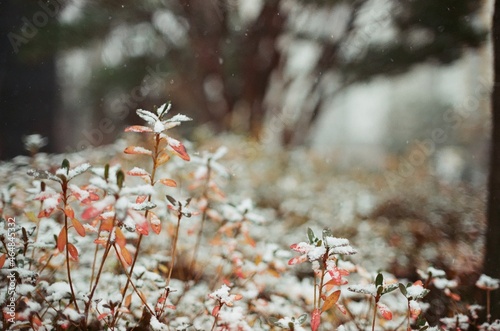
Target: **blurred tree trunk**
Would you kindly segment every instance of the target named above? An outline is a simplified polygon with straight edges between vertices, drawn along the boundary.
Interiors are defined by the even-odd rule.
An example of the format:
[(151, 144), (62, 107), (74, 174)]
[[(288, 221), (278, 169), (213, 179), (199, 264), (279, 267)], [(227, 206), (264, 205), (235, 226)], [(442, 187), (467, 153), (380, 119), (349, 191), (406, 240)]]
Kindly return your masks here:
[[(43, 10), (36, 2), (20, 2), (11, 0), (0, 2), (0, 72), (0, 159), (7, 159), (25, 153), (23, 146), (22, 137), (29, 134), (38, 133), (49, 138), (49, 145), (43, 151), (50, 151), (54, 142), (53, 133), (54, 112), (56, 107), (56, 76), (55, 57), (53, 52), (37, 53), (32, 48), (37, 38), (41, 38), (41, 33), (37, 33), (33, 36), (25, 37), (21, 29), (26, 20), (32, 20), (34, 14)], [(24, 41), (14, 46), (8, 36), (12, 36), (13, 33)], [(49, 29), (49, 26), (41, 26), (38, 30)], [(50, 49), (50, 45), (45, 46)]]
[[(496, 0), (494, 11), (492, 33), (494, 52), (494, 81), (492, 97), (492, 129), (489, 182), (488, 192), (489, 192), (487, 211), (488, 226), (486, 236), (486, 249), (484, 263), (484, 273), (495, 278), (500, 278), (500, 86), (498, 83), (500, 80), (500, 0)], [(493, 320), (500, 317), (500, 306), (498, 301), (500, 297), (497, 291), (493, 291), (492, 304), (492, 314)]]

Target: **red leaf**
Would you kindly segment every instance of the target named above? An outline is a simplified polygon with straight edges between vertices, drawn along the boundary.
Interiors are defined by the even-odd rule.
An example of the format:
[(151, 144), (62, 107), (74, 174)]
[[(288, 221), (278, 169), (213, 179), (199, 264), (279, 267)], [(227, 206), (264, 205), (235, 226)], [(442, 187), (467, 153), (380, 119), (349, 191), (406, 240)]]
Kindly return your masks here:
[(380, 313), (384, 319), (388, 320), (392, 320), (392, 313), (388, 307), (384, 304), (380, 303), (377, 303), (377, 307), (378, 307)]
[(77, 232), (80, 236), (85, 237), (86, 234), (85, 229), (83, 226), (77, 219), (73, 218), (71, 220), (74, 227)]
[(148, 235), (149, 233), (148, 227), (148, 223), (146, 222), (136, 223), (136, 230), (143, 235)]
[(341, 292), (342, 291), (338, 290), (334, 292), (327, 297), (322, 307), (322, 312), (324, 312), (328, 310), (335, 304), (338, 302)]
[(160, 179), (159, 182), (167, 186), (171, 187), (175, 187), (177, 186), (176, 182), (172, 179), (168, 179), (167, 178), (163, 179)]
[(216, 317), (218, 314), (221, 307), (218, 305), (214, 307), (211, 314), (212, 314), (212, 316)]
[(92, 206), (91, 206), (87, 208), (86, 208), (82, 214), (82, 216), (81, 216), (83, 220), (87, 220), (92, 219), (96, 217), (100, 214), (102, 210), (96, 208)]
[(70, 218), (74, 218), (74, 212), (71, 206), (67, 205), (64, 208), (64, 212), (67, 217)]
[(112, 313), (110, 312), (107, 312), (103, 313), (99, 315), (98, 314), (98, 319), (99, 321), (103, 319)]
[(152, 151), (142, 147), (138, 146), (128, 146), (124, 151), (124, 153), (129, 154), (139, 154), (152, 156)]
[(61, 230), (57, 240), (57, 247), (60, 252), (63, 252), (67, 241), (66, 240), (66, 227), (63, 227)]
[(313, 310), (311, 317), (311, 327), (312, 331), (316, 331), (319, 328), (321, 321), (320, 319), (321, 311), (317, 308)]
[(2, 256), (0, 256), (0, 270), (3, 267), (6, 261), (7, 256), (6, 254), (2, 254)]
[(79, 256), (77, 248), (72, 244), (70, 243), (68, 243), (68, 251), (70, 256), (76, 261), (78, 261), (78, 256)]
[(136, 199), (136, 203), (139, 204), (143, 203), (148, 197), (149, 196), (138, 196)]
[(159, 234), (161, 231), (161, 221), (155, 213), (151, 212), (149, 212), (148, 216), (151, 227), (154, 233)]
[(135, 176), (151, 176), (150, 173), (143, 169), (141, 168), (135, 167), (126, 173), (128, 174), (126, 175)]
[(175, 139), (169, 137), (168, 143), (169, 145), (183, 160), (190, 161), (190, 158), (186, 151), (185, 146), (179, 141)]
[(140, 133), (145, 132), (152, 132), (152, 129), (148, 127), (139, 125), (135, 125), (133, 126), (128, 127), (123, 131), (128, 132), (136, 132)]

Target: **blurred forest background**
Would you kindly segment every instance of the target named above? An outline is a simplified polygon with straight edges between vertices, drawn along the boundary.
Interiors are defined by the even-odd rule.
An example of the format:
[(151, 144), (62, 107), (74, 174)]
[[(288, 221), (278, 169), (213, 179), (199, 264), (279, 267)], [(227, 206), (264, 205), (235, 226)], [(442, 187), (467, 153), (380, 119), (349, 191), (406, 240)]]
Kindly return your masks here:
[[(376, 169), (395, 166), (392, 158), (406, 155), (430, 138), (432, 151), (426, 154), (446, 180), (465, 179), (484, 185), (489, 135), (489, 95), (491, 84), (491, 53), (487, 35), (491, 23), (492, 2), (472, 0), (228, 0), (102, 1), (82, 0), (24, 1), (0, 1), (1, 54), (0, 71), (0, 156), (4, 159), (23, 153), (21, 136), (37, 132), (49, 137), (50, 144), (45, 151), (68, 152), (113, 142), (126, 124), (135, 121), (135, 108), (149, 109), (168, 100), (172, 101), (175, 112), (182, 112), (195, 119), (188, 130), (203, 128), (203, 134), (230, 131), (247, 135), (264, 143), (289, 147), (303, 145), (319, 149), (340, 165), (361, 164)], [(434, 140), (432, 130), (442, 130), (444, 135)]]

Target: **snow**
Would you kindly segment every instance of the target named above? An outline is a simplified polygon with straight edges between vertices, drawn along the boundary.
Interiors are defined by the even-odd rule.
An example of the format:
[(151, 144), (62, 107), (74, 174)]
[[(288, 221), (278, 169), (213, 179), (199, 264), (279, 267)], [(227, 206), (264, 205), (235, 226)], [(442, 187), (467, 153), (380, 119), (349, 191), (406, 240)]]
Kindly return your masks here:
[(56, 282), (48, 286), (46, 290), (49, 295), (45, 298), (49, 301), (58, 301), (64, 298), (66, 298), (70, 295), (71, 291), (68, 283), (60, 281), (61, 282)]
[(495, 290), (499, 288), (500, 280), (488, 276), (484, 274), (481, 274), (480, 278), (476, 281), (476, 286), (482, 289), (489, 290)]

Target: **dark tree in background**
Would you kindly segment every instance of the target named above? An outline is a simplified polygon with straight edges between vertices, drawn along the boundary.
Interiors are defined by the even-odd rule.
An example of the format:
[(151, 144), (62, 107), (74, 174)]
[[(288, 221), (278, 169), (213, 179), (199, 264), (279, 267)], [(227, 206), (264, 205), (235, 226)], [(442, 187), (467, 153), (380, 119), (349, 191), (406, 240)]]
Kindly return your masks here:
[(49, 145), (45, 150), (50, 150), (55, 137), (54, 130), (54, 116), (57, 105), (57, 88), (54, 43), (47, 41), (43, 50), (28, 40), (38, 37), (44, 39), (44, 36), (54, 32), (53, 26), (54, 22), (47, 21), (44, 32), (40, 32), (36, 26), (30, 30), (20, 31), (26, 20), (31, 20), (34, 14), (42, 9), (33, 1), (23, 1), (8, 0), (0, 2), (0, 159), (11, 158), (23, 152), (23, 146), (22, 137), (29, 134), (38, 133), (49, 138)]
[[(486, 236), (486, 252), (484, 262), (484, 273), (491, 277), (500, 279), (500, 86), (498, 82), (500, 81), (500, 1), (496, 0), (495, 4), (492, 33), (494, 56), (494, 82), (492, 96), (492, 129), (491, 144), (490, 165), (489, 184), (488, 191), (489, 191), (487, 215), (488, 224)], [(493, 307), (492, 313), (493, 319), (500, 318), (500, 295), (494, 291), (492, 299)]]

